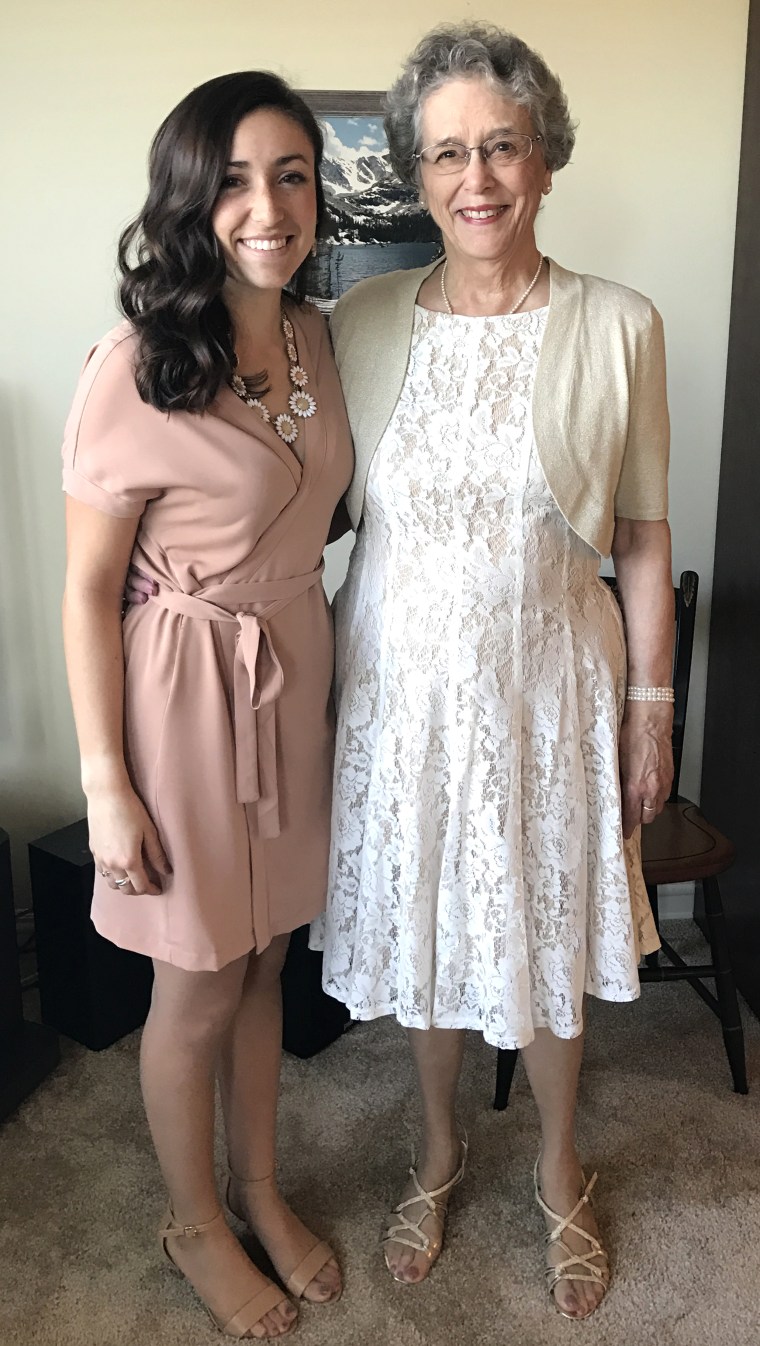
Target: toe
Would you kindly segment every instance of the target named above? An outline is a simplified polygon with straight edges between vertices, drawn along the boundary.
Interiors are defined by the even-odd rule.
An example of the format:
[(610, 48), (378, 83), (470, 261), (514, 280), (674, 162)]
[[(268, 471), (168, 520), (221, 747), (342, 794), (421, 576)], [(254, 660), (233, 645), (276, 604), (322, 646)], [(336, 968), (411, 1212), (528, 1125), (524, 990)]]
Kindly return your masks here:
[(561, 1311), (572, 1316), (579, 1316), (582, 1311), (582, 1302), (574, 1287), (574, 1283), (565, 1281), (558, 1284), (554, 1290), (555, 1302)]
[(427, 1277), (433, 1262), (422, 1252), (403, 1245), (388, 1243), (384, 1249), (386, 1264), (390, 1272), (396, 1279), (409, 1283), (418, 1283)]
[(393, 1276), (403, 1280), (407, 1279), (406, 1271), (412, 1256), (411, 1251), (401, 1245), (390, 1243), (384, 1249), (386, 1265)]
[(583, 1316), (588, 1316), (593, 1312), (596, 1305), (596, 1301), (594, 1295), (594, 1288), (590, 1283), (586, 1282), (581, 1284), (583, 1291), (581, 1312)]
[(421, 1262), (420, 1255), (409, 1249), (408, 1256), (404, 1259), (400, 1273), (407, 1282), (415, 1283), (424, 1278), (424, 1266)]
[(554, 1291), (556, 1304), (562, 1312), (579, 1319), (590, 1316), (598, 1306), (603, 1295), (602, 1287), (593, 1285), (589, 1282), (577, 1281), (566, 1281), (559, 1284)]
[(267, 1315), (267, 1319), (272, 1321), (274, 1325), (274, 1335), (281, 1335), (288, 1331), (297, 1317), (297, 1311), (288, 1301), (284, 1301), (281, 1305), (279, 1305)]
[[(403, 1247), (396, 1260), (396, 1270), (398, 1275), (405, 1279), (416, 1279), (416, 1269), (414, 1266), (414, 1255), (412, 1251)], [(411, 1276), (410, 1272), (415, 1272)]]
[(255, 1339), (262, 1340), (268, 1340), (280, 1335), (280, 1323), (275, 1311), (270, 1311), (252, 1327), (250, 1335)]
[(335, 1258), (331, 1258), (316, 1278), (327, 1299), (333, 1299), (340, 1295), (343, 1287), (341, 1270)]
[(604, 1288), (600, 1285), (596, 1285), (590, 1288), (591, 1310), (592, 1312), (599, 1306), (604, 1296)]
[(343, 1286), (341, 1270), (335, 1257), (331, 1257), (317, 1272), (304, 1291), (303, 1297), (312, 1302), (328, 1302), (336, 1298), (342, 1291)]
[(304, 1297), (310, 1301), (323, 1303), (333, 1301), (342, 1291), (342, 1280), (340, 1271), (336, 1261), (332, 1259), (317, 1274), (309, 1284), (304, 1292)]
[(585, 1297), (585, 1313), (587, 1317), (593, 1314), (598, 1307), (603, 1297), (604, 1291), (602, 1286), (591, 1282), (584, 1283)]

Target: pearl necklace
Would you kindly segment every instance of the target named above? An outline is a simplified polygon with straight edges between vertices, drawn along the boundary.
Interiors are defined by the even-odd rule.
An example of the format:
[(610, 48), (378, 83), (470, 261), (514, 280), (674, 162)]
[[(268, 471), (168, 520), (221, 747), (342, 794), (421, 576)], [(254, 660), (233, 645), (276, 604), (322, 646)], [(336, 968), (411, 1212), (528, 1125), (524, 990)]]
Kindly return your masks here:
[[(515, 304), (504, 316), (512, 316), (522, 305), (531, 293), (539, 278), (544, 258), (540, 255), (537, 269), (533, 278), (527, 288)], [(442, 296), (447, 313), (453, 316), (453, 311), (445, 287), (445, 276), (448, 264), (448, 258), (442, 267), (440, 283)]]
[[(295, 418), (308, 419), (317, 412), (317, 402), (306, 390), (310, 379), (299, 363), (293, 327), (285, 313), (281, 310), (281, 323), (289, 365), (289, 377), (294, 389), (287, 402), (291, 413), (282, 413), (275, 418), (272, 428), (287, 445), (292, 445), (298, 437), (299, 428)], [(272, 415), (261, 398), (252, 396), (249, 392), (243, 377), (234, 371), (230, 381), (231, 390), (247, 405), (257, 411), (265, 423), (272, 424)]]

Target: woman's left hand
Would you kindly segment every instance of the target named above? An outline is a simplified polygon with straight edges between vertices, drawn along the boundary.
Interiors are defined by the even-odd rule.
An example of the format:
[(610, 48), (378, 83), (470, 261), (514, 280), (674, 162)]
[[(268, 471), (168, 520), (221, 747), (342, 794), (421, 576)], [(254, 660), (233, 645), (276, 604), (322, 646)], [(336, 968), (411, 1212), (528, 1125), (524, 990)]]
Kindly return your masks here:
[(149, 599), (157, 594), (159, 587), (157, 583), (134, 563), (130, 563), (125, 582), (123, 600), (125, 606), (132, 605), (144, 605)]
[(627, 840), (639, 825), (652, 822), (661, 811), (670, 794), (673, 779), (672, 732), (673, 706), (666, 702), (627, 702), (625, 716), (621, 727), (619, 751), (623, 814), (623, 833)]

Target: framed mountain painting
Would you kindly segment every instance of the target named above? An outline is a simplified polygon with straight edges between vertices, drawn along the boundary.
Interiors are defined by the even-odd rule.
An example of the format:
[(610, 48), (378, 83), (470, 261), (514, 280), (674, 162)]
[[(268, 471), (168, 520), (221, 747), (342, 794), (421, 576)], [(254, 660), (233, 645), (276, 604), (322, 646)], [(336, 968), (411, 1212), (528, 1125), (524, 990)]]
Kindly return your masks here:
[(328, 217), (313, 268), (308, 296), (325, 312), (329, 312), (340, 295), (358, 280), (387, 271), (426, 265), (441, 253), (440, 233), (427, 211), (420, 205), (416, 191), (401, 183), (392, 170), (383, 127), (382, 92), (348, 92), (302, 91), (302, 95), (314, 112), (324, 130), (325, 152), (322, 168)]

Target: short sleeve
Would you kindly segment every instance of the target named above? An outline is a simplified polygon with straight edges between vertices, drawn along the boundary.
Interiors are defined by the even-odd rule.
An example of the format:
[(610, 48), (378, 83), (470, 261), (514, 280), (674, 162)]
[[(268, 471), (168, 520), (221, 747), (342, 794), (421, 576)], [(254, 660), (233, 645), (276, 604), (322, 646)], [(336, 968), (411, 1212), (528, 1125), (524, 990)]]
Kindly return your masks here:
[(137, 518), (144, 512), (147, 501), (161, 495), (161, 487), (151, 480), (151, 446), (165, 417), (156, 409), (142, 402), (135, 383), (133, 358), (135, 339), (132, 330), (125, 324), (107, 336), (91, 350), (85, 362), (65, 429), (63, 448), (63, 489), (67, 494), (107, 514), (124, 518)]
[(656, 309), (650, 305), (651, 321), (642, 327), (637, 341), (626, 445), (615, 497), (615, 516), (641, 520), (658, 520), (667, 518), (668, 507), (669, 419), (667, 404), (665, 352), (662, 320)]

